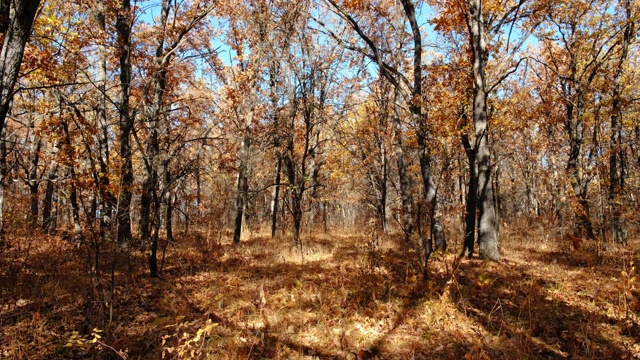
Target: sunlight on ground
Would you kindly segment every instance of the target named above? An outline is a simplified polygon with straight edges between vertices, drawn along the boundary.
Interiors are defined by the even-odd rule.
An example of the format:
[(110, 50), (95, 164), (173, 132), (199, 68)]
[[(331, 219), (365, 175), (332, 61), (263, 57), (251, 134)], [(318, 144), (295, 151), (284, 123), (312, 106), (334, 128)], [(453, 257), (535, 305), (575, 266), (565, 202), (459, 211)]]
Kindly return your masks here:
[[(53, 359), (111, 356), (105, 347), (64, 348), (73, 330), (89, 341), (91, 328), (102, 327), (105, 342), (135, 358), (152, 359), (183, 353), (182, 358), (354, 359), (463, 358), (607, 358), (640, 355), (637, 289), (630, 277), (624, 278), (621, 271), (639, 254), (628, 249), (613, 250), (604, 257), (595, 257), (591, 251), (567, 252), (552, 243), (546, 249), (528, 240), (519, 241), (512, 236), (503, 249), (505, 259), (498, 264), (472, 260), (457, 261), (455, 254), (436, 255), (430, 265), (428, 282), (414, 265), (415, 255), (395, 239), (383, 238), (374, 243), (370, 238), (339, 235), (311, 237), (301, 249), (291, 249), (288, 239), (255, 238), (235, 246), (227, 243), (197, 254), (188, 247), (170, 249), (162, 279), (149, 279), (141, 268), (138, 276), (126, 275), (125, 267), (117, 273), (115, 325), (92, 323), (86, 312), (89, 308), (97, 318), (110, 308), (90, 300), (91, 292), (81, 292), (83, 278), (65, 259), (32, 263), (13, 277), (23, 285), (41, 275), (42, 279), (11, 294), (5, 289), (0, 310), (3, 326), (0, 333), (7, 344), (24, 343), (30, 347), (1, 345), (0, 356), (13, 359), (20, 354), (48, 353)], [(34, 244), (34, 253), (46, 260), (50, 254), (43, 245)], [(34, 260), (13, 252), (4, 259), (18, 259), (24, 263)], [(76, 282), (68, 282), (72, 273)]]

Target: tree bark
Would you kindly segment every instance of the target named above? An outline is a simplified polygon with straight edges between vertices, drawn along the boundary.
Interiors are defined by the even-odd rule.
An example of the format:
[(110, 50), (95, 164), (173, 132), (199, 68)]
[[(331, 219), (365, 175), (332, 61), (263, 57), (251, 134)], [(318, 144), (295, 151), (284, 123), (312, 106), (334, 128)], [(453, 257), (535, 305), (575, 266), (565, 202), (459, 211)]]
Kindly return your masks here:
[(58, 166), (58, 157), (60, 145), (57, 140), (51, 153), (51, 159), (47, 176), (47, 183), (45, 191), (42, 214), (43, 219), (42, 226), (43, 231), (48, 232), (52, 232), (56, 228), (55, 220), (52, 215), (53, 199), (55, 188), (55, 183), (57, 182)]
[[(0, 22), (6, 24), (6, 31), (4, 35), (4, 40), (0, 56), (0, 132), (4, 129), (6, 118), (10, 108), (10, 104), (13, 97), (15, 84), (18, 78), (19, 71), (23, 56), (25, 45), (31, 33), (33, 24), (40, 1), (41, 0), (14, 0), (10, 2), (8, 23), (4, 21)], [(6, 15), (6, 9), (2, 9), (3, 15)], [(5, 0), (2, 7), (6, 7)], [(0, 28), (5, 27), (3, 24)]]
[(38, 172), (38, 166), (40, 157), (41, 139), (35, 134), (35, 120), (33, 115), (29, 115), (29, 121), (28, 125), (29, 129), (28, 141), (29, 145), (29, 161), (27, 171), (27, 184), (29, 188), (30, 196), (30, 209), (29, 226), (36, 227), (38, 222), (39, 208), (39, 204), (38, 191), (39, 187)]
[[(292, 246), (295, 247), (301, 245), (300, 236), (300, 231), (302, 220), (301, 196), (303, 192), (301, 188), (305, 184), (298, 184), (298, 180), (296, 174), (296, 165), (295, 160), (294, 145), (296, 109), (292, 108), (290, 111), (288, 126), (286, 137), (286, 147), (284, 157), (284, 162), (288, 184), (288, 188), (290, 203), (290, 207), (293, 224), (293, 231)], [(290, 106), (297, 107), (295, 98), (293, 102)]]
[(277, 230), (277, 215), (279, 207), (280, 186), (281, 184), (282, 158), (278, 152), (276, 155), (276, 173), (274, 186), (272, 198), (271, 211), (271, 237), (274, 238), (276, 234)]
[(498, 247), (497, 225), (493, 197), (493, 192), (491, 174), (491, 153), (488, 134), (487, 109), (487, 96), (485, 72), (487, 57), (487, 52), (482, 7), (482, 0), (469, 0), (469, 26), (473, 65), (473, 112), (476, 141), (476, 157), (478, 168), (478, 203), (479, 207), (478, 220), (478, 235), (479, 257), (498, 262), (500, 258)]
[[(567, 117), (565, 126), (569, 137), (569, 155), (567, 165), (567, 169), (576, 201), (574, 208), (577, 218), (577, 222), (576, 227), (580, 236), (595, 239), (592, 223), (590, 217), (590, 210), (587, 195), (588, 185), (583, 178), (583, 172), (579, 163), (582, 151), (582, 147), (584, 140), (584, 124), (582, 118), (584, 114), (584, 96), (580, 87), (576, 85), (575, 93), (577, 100), (575, 104), (568, 100), (565, 105)], [(572, 77), (570, 78), (575, 79), (575, 64), (572, 64)], [(572, 93), (569, 89), (565, 93)], [(572, 85), (568, 84), (564, 86), (570, 87)]]
[(170, 0), (162, 0), (159, 28), (164, 31), (158, 39), (155, 51), (153, 81), (153, 97), (146, 116), (148, 123), (149, 134), (147, 140), (145, 166), (145, 178), (142, 189), (139, 229), (142, 243), (149, 242), (151, 247), (149, 258), (150, 277), (158, 277), (157, 255), (160, 209), (159, 189), (160, 143), (159, 135), (161, 123), (163, 119), (163, 102), (166, 85), (166, 66), (169, 59), (165, 58), (165, 31), (170, 10)]
[[(380, 189), (380, 192), (378, 208), (378, 213), (381, 223), (381, 229), (385, 234), (389, 233), (389, 229), (387, 219), (387, 209), (388, 189), (387, 185), (388, 181), (388, 157), (384, 140), (384, 137), (380, 136), (378, 140), (380, 152), (381, 169), (380, 170), (382, 174), (378, 178), (378, 185)], [(379, 131), (384, 131), (386, 128), (386, 121), (380, 124)]]
[(97, 1), (96, 12), (96, 17), (100, 33), (97, 46), (98, 50), (98, 60), (97, 83), (99, 94), (98, 103), (96, 109), (96, 118), (97, 122), (96, 127), (95, 142), (98, 147), (98, 191), (100, 198), (99, 206), (100, 214), (100, 231), (103, 236), (107, 227), (111, 224), (112, 210), (116, 204), (117, 200), (111, 192), (109, 188), (109, 156), (108, 133), (108, 124), (106, 110), (106, 104), (107, 98), (106, 91), (107, 69), (106, 36), (106, 32), (105, 7), (104, 0)]
[[(462, 255), (471, 258), (473, 255), (476, 236), (477, 200), (478, 198), (478, 171), (476, 159), (476, 152), (475, 147), (471, 145), (467, 134), (463, 132), (462, 141), (469, 164), (469, 182), (467, 187), (468, 189), (466, 198), (465, 213), (465, 222), (464, 243)], [(463, 118), (467, 118), (463, 114)]]
[(131, 133), (133, 129), (134, 120), (130, 113), (129, 104), (131, 76), (131, 9), (130, 0), (122, 0), (122, 5), (118, 12), (116, 20), (117, 38), (117, 43), (119, 55), (120, 69), (120, 102), (118, 110), (119, 116), (120, 154), (121, 161), (120, 168), (120, 189), (117, 208), (117, 235), (118, 243), (128, 243), (132, 240), (130, 209), (132, 197), (132, 189), (134, 180), (133, 173), (131, 141)]
[(402, 209), (402, 226), (406, 241), (410, 243), (413, 230), (413, 220), (411, 196), (409, 192), (409, 179), (406, 168), (404, 154), (402, 138), (403, 138), (401, 115), (402, 110), (399, 101), (399, 91), (397, 87), (394, 90), (394, 126), (395, 148), (396, 161), (398, 174)]
[(427, 144), (428, 139), (427, 114), (423, 105), (422, 82), (422, 42), (420, 29), (416, 17), (414, 4), (409, 0), (401, 0), (404, 10), (412, 30), (414, 46), (413, 57), (413, 79), (412, 96), (409, 106), (412, 115), (413, 121), (417, 128), (416, 136), (419, 149), (419, 159), (424, 191), (425, 200), (430, 208), (429, 212), (431, 231), (430, 237), (426, 244), (425, 255), (427, 262), (432, 250), (432, 244), (434, 241), (437, 249), (446, 250), (446, 241), (441, 219), (441, 215), (437, 198), (437, 192), (431, 168), (431, 158)]
[(8, 173), (7, 154), (6, 137), (5, 130), (0, 133), (0, 248), (4, 246), (5, 236), (4, 208), (4, 197), (6, 182), (6, 177)]
[(613, 232), (614, 241), (618, 243), (627, 243), (627, 234), (621, 219), (622, 207), (620, 195), (624, 192), (625, 176), (624, 151), (622, 147), (622, 135), (623, 137), (621, 94), (622, 92), (622, 78), (624, 74), (624, 67), (628, 54), (630, 45), (634, 32), (635, 24), (632, 19), (631, 6), (631, 0), (620, 0), (626, 16), (621, 47), (621, 54), (615, 71), (613, 80), (611, 126), (610, 140), (609, 171), (609, 190), (608, 199), (611, 210), (611, 224)]
[(67, 170), (69, 177), (69, 186), (67, 187), (69, 195), (69, 199), (71, 207), (73, 230), (73, 237), (74, 241), (82, 241), (83, 239), (82, 230), (80, 222), (80, 210), (77, 193), (77, 177), (75, 171), (74, 160), (75, 156), (68, 124), (64, 119), (62, 122), (62, 126), (64, 137), (64, 141), (65, 157), (68, 161)]
[(253, 105), (245, 116), (243, 140), (239, 150), (238, 158), (239, 158), (238, 176), (236, 201), (235, 205), (236, 209), (234, 228), (234, 236), (233, 241), (235, 245), (239, 244), (241, 236), (243, 220), (248, 200), (248, 170), (251, 140), (251, 129), (253, 118)]

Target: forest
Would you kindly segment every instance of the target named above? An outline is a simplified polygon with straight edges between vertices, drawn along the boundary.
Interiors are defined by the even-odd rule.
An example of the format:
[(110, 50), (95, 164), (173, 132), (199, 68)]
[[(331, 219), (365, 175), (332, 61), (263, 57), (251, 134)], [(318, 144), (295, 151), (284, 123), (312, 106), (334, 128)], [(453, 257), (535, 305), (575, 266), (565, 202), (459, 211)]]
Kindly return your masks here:
[(636, 265), (640, 260), (640, 0), (0, 0), (0, 359), (640, 359), (640, 292)]

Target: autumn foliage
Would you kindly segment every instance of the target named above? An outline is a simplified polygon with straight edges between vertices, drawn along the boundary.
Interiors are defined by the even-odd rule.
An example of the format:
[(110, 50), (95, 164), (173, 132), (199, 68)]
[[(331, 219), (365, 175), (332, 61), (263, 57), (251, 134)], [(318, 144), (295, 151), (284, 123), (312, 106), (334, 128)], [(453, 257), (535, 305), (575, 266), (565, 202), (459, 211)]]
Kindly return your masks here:
[(0, 358), (119, 359), (329, 358), (346, 359), (634, 358), (640, 356), (640, 307), (637, 283), (640, 171), (638, 0), (503, 0), (143, 1), (117, 0), (63, 1), (2, 0), (0, 8)]

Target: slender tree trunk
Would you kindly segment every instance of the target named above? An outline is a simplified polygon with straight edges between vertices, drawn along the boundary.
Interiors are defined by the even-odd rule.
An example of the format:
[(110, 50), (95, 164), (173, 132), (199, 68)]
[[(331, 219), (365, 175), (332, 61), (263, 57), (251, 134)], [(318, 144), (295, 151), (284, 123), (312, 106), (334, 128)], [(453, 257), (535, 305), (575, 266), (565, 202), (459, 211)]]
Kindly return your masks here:
[(55, 220), (52, 215), (53, 200), (55, 189), (55, 183), (57, 182), (58, 166), (58, 157), (60, 145), (56, 140), (51, 153), (51, 159), (48, 171), (42, 214), (43, 219), (42, 226), (43, 231), (48, 232), (52, 232), (56, 228)]
[[(310, 216), (308, 227), (310, 231), (315, 227), (318, 204), (318, 190), (320, 186), (320, 171), (324, 162), (324, 160), (320, 151), (320, 130), (317, 130), (315, 134), (311, 136), (312, 139), (310, 149), (310, 166), (309, 166), (311, 178), (310, 187), (311, 185), (311, 192), (309, 198), (309, 204), (311, 211), (311, 218)], [(316, 111), (322, 111), (322, 100)], [(317, 123), (315, 127), (318, 127)]]
[[(9, 111), (15, 84), (18, 78), (19, 71), (23, 56), (25, 45), (31, 33), (33, 24), (40, 2), (40, 0), (12, 0), (9, 6), (8, 19), (2, 19), (0, 28), (5, 29), (4, 34), (4, 39), (0, 56), (0, 132), (4, 129), (6, 118)], [(6, 15), (6, 9), (2, 9), (2, 15)], [(3, 1), (3, 7), (7, 7), (6, 1)]]
[[(388, 181), (388, 157), (383, 136), (378, 136), (376, 140), (378, 142), (378, 146), (380, 153), (380, 174), (375, 176), (376, 184), (374, 184), (378, 190), (378, 202), (376, 207), (380, 221), (381, 230), (385, 233), (389, 233), (389, 229), (387, 221), (387, 209), (388, 189), (387, 185)], [(378, 131), (381, 132), (386, 129), (386, 121), (381, 120)]]
[[(163, 196), (165, 200), (165, 224), (166, 238), (167, 242), (173, 242), (173, 224), (172, 219), (174, 208), (174, 197), (175, 191), (173, 185), (174, 179), (171, 173), (171, 157), (167, 148), (163, 156), (162, 167), (164, 178), (164, 183), (161, 187), (163, 190)], [(171, 132), (171, 127), (167, 119), (164, 119), (163, 124), (164, 141), (166, 144), (170, 144)]]
[(174, 195), (170, 190), (167, 194), (166, 215), (165, 223), (165, 227), (167, 242), (169, 243), (173, 242), (173, 224), (172, 219), (174, 208)]
[(40, 157), (41, 141), (37, 136), (35, 130), (35, 120), (31, 114), (29, 117), (29, 134), (28, 138), (29, 146), (29, 165), (27, 173), (27, 182), (30, 192), (30, 213), (29, 222), (31, 227), (36, 227), (38, 222), (39, 208), (39, 204), (38, 191), (39, 187), (38, 172), (38, 166)]
[(274, 238), (276, 234), (277, 230), (277, 216), (279, 205), (280, 187), (281, 179), (281, 175), (282, 159), (279, 153), (275, 155), (277, 156), (276, 165), (276, 170), (275, 183), (274, 187), (271, 208), (271, 237)]
[(300, 237), (300, 234), (302, 222), (302, 194), (300, 194), (298, 189), (295, 189), (291, 192), (293, 193), (292, 200), (292, 209), (293, 231), (293, 246), (301, 246), (302, 244)]
[(446, 241), (442, 224), (441, 213), (437, 196), (437, 191), (433, 177), (431, 166), (431, 160), (427, 144), (428, 129), (427, 124), (428, 119), (426, 110), (422, 104), (423, 100), (422, 87), (422, 46), (421, 33), (415, 12), (415, 8), (412, 1), (407, 0), (401, 0), (404, 10), (412, 30), (414, 46), (413, 59), (413, 87), (409, 106), (412, 116), (414, 124), (418, 127), (416, 135), (419, 149), (419, 159), (424, 191), (425, 200), (430, 208), (430, 222), (431, 232), (430, 237), (426, 242), (425, 257), (427, 262), (432, 250), (432, 244), (434, 241), (437, 249), (446, 249)]
[[(166, 65), (169, 59), (165, 57), (165, 39), (164, 34), (159, 37), (155, 51), (153, 81), (153, 95), (152, 102), (148, 110), (147, 117), (149, 133), (146, 150), (145, 179), (141, 193), (140, 233), (142, 242), (150, 242), (149, 268), (151, 277), (158, 277), (157, 252), (160, 222), (160, 209), (161, 205), (159, 192), (160, 150), (160, 144), (159, 133), (165, 119), (163, 100), (166, 87), (166, 76), (167, 72)], [(162, 0), (159, 28), (165, 30), (170, 10), (170, 0)]]
[(465, 228), (464, 237), (463, 256), (472, 257), (474, 251), (476, 232), (476, 225), (478, 190), (478, 171), (476, 159), (476, 152), (475, 147), (472, 147), (467, 134), (462, 134), (462, 141), (469, 163), (469, 177), (468, 190), (466, 198), (465, 215)]
[(71, 205), (73, 232), (74, 241), (83, 241), (82, 230), (80, 223), (80, 209), (77, 194), (77, 177), (75, 171), (74, 161), (75, 155), (71, 140), (71, 137), (68, 125), (66, 121), (62, 121), (62, 127), (64, 135), (64, 140), (65, 156), (68, 162), (67, 169), (70, 178), (68, 189), (70, 205)]
[(243, 221), (248, 200), (248, 165), (250, 153), (251, 129), (253, 117), (253, 106), (245, 116), (244, 133), (243, 140), (238, 154), (239, 162), (237, 188), (236, 209), (234, 228), (234, 236), (233, 240), (234, 244), (239, 244), (241, 236)]
[(492, 185), (493, 187), (493, 199), (494, 207), (496, 215), (497, 233), (498, 237), (500, 237), (502, 232), (502, 228), (501, 224), (502, 222), (501, 217), (503, 212), (502, 201), (500, 187), (500, 175), (501, 171), (499, 166), (496, 166), (494, 170), (495, 171), (492, 177), (493, 181)]
[(4, 130), (0, 132), (0, 248), (4, 246), (5, 238), (4, 208), (4, 197), (6, 182), (6, 177), (8, 173), (7, 156), (6, 135)]
[(409, 192), (409, 178), (406, 170), (402, 138), (403, 138), (401, 115), (402, 110), (399, 101), (399, 90), (395, 87), (394, 114), (394, 125), (395, 151), (399, 182), (401, 202), (402, 206), (402, 225), (406, 241), (410, 242), (413, 231), (413, 220), (411, 196)]
[(446, 250), (446, 239), (444, 233), (444, 229), (442, 225), (442, 217), (439, 203), (437, 200), (437, 191), (433, 180), (430, 163), (430, 156), (425, 142), (423, 136), (419, 136), (418, 144), (420, 148), (419, 157), (426, 202), (430, 208), (430, 228), (431, 232), (428, 244), (429, 247), (425, 253), (428, 257), (432, 251), (431, 247), (433, 242), (435, 246), (435, 250)]
[(487, 95), (485, 73), (487, 54), (482, 7), (482, 0), (469, 0), (469, 22), (473, 59), (473, 111), (476, 140), (476, 157), (478, 168), (478, 205), (479, 209), (478, 218), (478, 235), (479, 257), (495, 261), (499, 260), (497, 225), (493, 197), (491, 162), (491, 153), (488, 134), (487, 109)]
[(620, 58), (614, 75), (613, 84), (611, 125), (609, 165), (609, 193), (608, 198), (611, 209), (612, 215), (611, 223), (614, 235), (614, 240), (618, 243), (627, 243), (627, 235), (621, 219), (622, 207), (620, 195), (624, 189), (624, 175), (625, 177), (624, 153), (622, 147), (622, 108), (621, 103), (622, 79), (624, 72), (624, 66), (627, 58), (630, 45), (634, 32), (635, 24), (632, 18), (631, 0), (621, 0), (620, 2), (625, 10), (626, 22), (623, 33)]
[(150, 276), (153, 278), (159, 278), (157, 255), (158, 245), (159, 240), (160, 218), (160, 212), (159, 199), (157, 199), (157, 191), (154, 195), (155, 205), (153, 209), (154, 212), (153, 217), (153, 231), (151, 235), (150, 250), (150, 254), (148, 258), (149, 262)]
[(132, 190), (134, 181), (133, 172), (131, 140), (131, 133), (133, 129), (133, 118), (130, 113), (129, 106), (131, 75), (131, 13), (130, 0), (122, 0), (122, 5), (117, 15), (116, 22), (117, 36), (120, 66), (120, 93), (119, 116), (120, 154), (121, 161), (120, 166), (120, 189), (117, 210), (117, 235), (118, 243), (126, 243), (130, 242), (132, 237), (131, 224), (130, 209), (132, 197)]
[[(386, 147), (384, 141), (384, 139), (380, 139), (381, 158), (382, 164), (382, 176), (380, 180), (380, 210), (381, 222), (382, 229), (384, 233), (388, 234), (390, 231), (387, 219), (388, 192), (388, 164), (389, 160)], [(386, 129), (386, 123), (385, 126)]]

